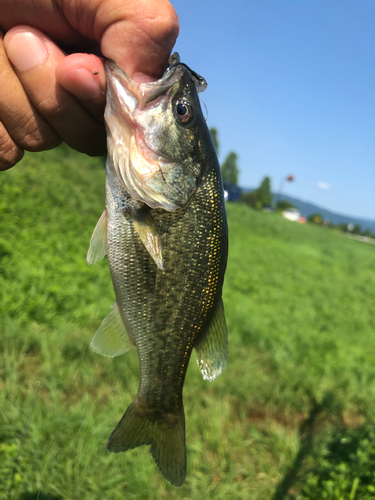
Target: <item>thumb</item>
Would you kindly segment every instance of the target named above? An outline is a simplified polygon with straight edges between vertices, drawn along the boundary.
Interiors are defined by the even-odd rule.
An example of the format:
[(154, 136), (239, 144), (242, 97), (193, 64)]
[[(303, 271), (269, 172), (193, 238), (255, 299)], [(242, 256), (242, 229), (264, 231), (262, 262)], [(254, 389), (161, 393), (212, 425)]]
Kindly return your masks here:
[(114, 60), (129, 76), (140, 80), (153, 79), (159, 78), (165, 69), (170, 54), (179, 32), (179, 24), (177, 15), (173, 7), (168, 0), (108, 0), (104, 2), (100, 0), (78, 0), (74, 2), (66, 2), (66, 0), (56, 0), (68, 22), (80, 33), (100, 43), (102, 54), (106, 57)]

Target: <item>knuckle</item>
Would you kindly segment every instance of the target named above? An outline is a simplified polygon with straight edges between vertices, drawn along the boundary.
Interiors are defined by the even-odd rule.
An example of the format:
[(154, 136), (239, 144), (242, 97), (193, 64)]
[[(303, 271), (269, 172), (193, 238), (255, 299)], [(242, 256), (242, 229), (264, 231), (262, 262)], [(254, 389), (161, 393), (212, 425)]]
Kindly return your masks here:
[(104, 126), (96, 120), (78, 103), (73, 103), (68, 95), (63, 94), (59, 97), (57, 102), (53, 107), (47, 99), (37, 108), (44, 116), (56, 131), (57, 137), (67, 143), (69, 146), (78, 151), (83, 152), (91, 156), (95, 156), (104, 154), (106, 146), (106, 139)]
[(40, 113), (45, 119), (53, 130), (59, 131), (67, 129), (75, 129), (80, 121), (80, 117), (87, 113), (82, 106), (72, 100), (71, 95), (63, 90), (61, 90), (54, 95), (48, 96), (41, 100), (36, 107)]
[(25, 136), (22, 141), (21, 146), (26, 150), (32, 152), (38, 152), (55, 148), (61, 143), (61, 139), (58, 134), (51, 129), (51, 130), (43, 132), (39, 130), (37, 134), (31, 133)]
[(28, 151), (35, 152), (41, 151), (55, 147), (62, 141), (56, 131), (46, 122), (43, 120), (36, 120), (34, 116), (29, 116), (27, 120), (23, 120), (19, 125), (19, 130), (23, 131), (22, 138), (18, 141), (21, 147)]
[(22, 159), (24, 152), (11, 138), (3, 126), (0, 126), (0, 170), (6, 170), (12, 167)]
[(165, 10), (156, 18), (158, 27), (159, 27), (160, 33), (161, 36), (166, 37), (168, 36), (177, 39), (179, 32), (179, 21), (175, 10), (171, 4), (168, 1), (165, 6)]
[(150, 35), (158, 42), (163, 41), (170, 39), (174, 42), (177, 38), (179, 33), (179, 22), (178, 17), (174, 8), (169, 2), (165, 2), (163, 8), (159, 8), (149, 20), (152, 22), (152, 27)]
[(59, 121), (64, 114), (66, 108), (68, 104), (68, 98), (63, 98), (61, 94), (55, 93), (57, 94), (48, 94), (44, 97), (34, 104), (39, 112), (50, 122), (55, 120)]

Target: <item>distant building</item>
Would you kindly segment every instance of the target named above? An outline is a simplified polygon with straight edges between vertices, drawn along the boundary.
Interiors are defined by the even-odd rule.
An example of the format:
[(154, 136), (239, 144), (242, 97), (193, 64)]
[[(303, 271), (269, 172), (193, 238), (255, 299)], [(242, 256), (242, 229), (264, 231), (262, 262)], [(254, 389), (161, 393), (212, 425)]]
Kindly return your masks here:
[(224, 195), (225, 201), (241, 201), (242, 197), (242, 192), (241, 188), (237, 185), (229, 182), (224, 182)]
[(287, 219), (293, 221), (299, 221), (299, 220), (301, 216), (299, 210), (296, 208), (286, 208), (282, 213), (283, 216)]

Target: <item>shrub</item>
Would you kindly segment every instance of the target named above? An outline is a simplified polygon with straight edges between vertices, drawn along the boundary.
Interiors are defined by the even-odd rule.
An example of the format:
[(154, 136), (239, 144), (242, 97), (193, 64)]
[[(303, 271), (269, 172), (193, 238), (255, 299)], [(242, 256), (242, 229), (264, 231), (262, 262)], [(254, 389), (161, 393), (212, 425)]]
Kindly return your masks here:
[(275, 208), (276, 210), (281, 212), (289, 208), (297, 208), (294, 204), (286, 200), (278, 200), (275, 205)]
[(375, 426), (373, 422), (368, 422), (360, 427), (343, 431), (334, 437), (326, 450), (317, 466), (307, 474), (306, 483), (302, 489), (302, 499), (353, 499), (369, 500), (375, 498)]
[(307, 221), (310, 223), (321, 225), (322, 225), (324, 221), (323, 216), (319, 213), (312, 213), (307, 217)]

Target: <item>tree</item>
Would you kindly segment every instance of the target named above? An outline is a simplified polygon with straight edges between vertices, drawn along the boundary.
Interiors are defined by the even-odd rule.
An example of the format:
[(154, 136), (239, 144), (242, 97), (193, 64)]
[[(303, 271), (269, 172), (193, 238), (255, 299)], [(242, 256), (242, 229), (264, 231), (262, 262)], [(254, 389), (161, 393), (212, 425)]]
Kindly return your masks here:
[(239, 169), (237, 165), (237, 161), (238, 157), (235, 152), (230, 152), (223, 164), (221, 166), (222, 177), (224, 182), (229, 182), (234, 184), (238, 184)]
[(242, 198), (244, 202), (253, 208), (257, 209), (261, 209), (265, 207), (269, 207), (271, 205), (273, 197), (271, 190), (271, 182), (270, 177), (266, 176), (262, 181), (260, 185), (257, 189), (252, 192), (244, 194)]
[(297, 208), (294, 204), (286, 200), (278, 200), (275, 205), (275, 209), (280, 212), (281, 212), (287, 209), (288, 208)]
[(251, 192), (242, 194), (242, 201), (252, 208), (257, 209), (259, 208), (255, 190)]
[(372, 234), (372, 232), (368, 229), (367, 229), (363, 231), (362, 234), (362, 235), (367, 237), (374, 238), (374, 234)]
[(271, 190), (271, 182), (270, 177), (266, 176), (262, 181), (260, 185), (256, 191), (256, 195), (259, 205), (260, 203), (260, 208), (266, 207), (271, 205), (272, 203), (273, 196)]
[[(239, 169), (237, 165), (237, 161), (238, 157), (235, 152), (230, 152), (229, 154), (221, 166), (221, 170), (223, 181), (226, 182), (232, 183), (237, 185), (238, 183)], [(219, 148), (218, 131), (214, 126), (209, 129), (211, 136), (216, 152), (216, 154), (219, 155)]]
[(335, 228), (343, 232), (347, 232), (348, 228), (348, 224), (346, 223), (342, 223), (338, 224)]
[(219, 148), (218, 133), (217, 129), (214, 127), (212, 127), (209, 129), (212, 139), (216, 151), (217, 157), (219, 154)]

